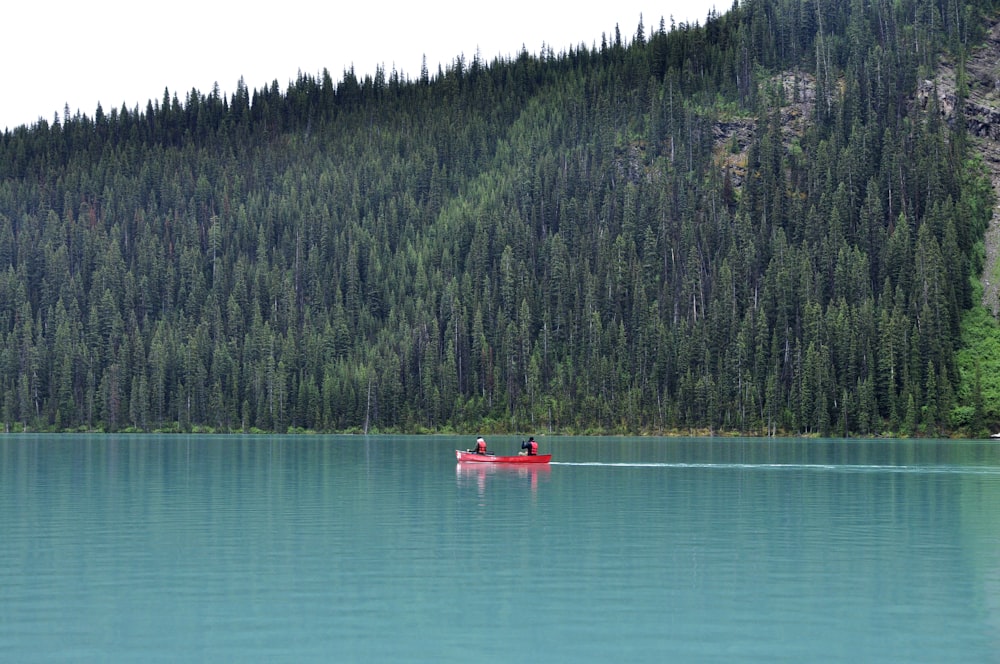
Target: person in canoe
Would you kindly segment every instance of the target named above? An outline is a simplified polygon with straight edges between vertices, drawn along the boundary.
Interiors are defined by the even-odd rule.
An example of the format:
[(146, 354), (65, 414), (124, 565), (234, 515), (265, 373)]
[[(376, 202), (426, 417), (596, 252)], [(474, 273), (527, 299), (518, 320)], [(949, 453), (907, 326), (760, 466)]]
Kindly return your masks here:
[(529, 437), (527, 442), (522, 441), (522, 446), (521, 444), (522, 451), (519, 455), (525, 455), (534, 456), (538, 454), (538, 444), (533, 437)]
[(479, 437), (476, 442), (476, 445), (474, 449), (467, 450), (467, 451), (477, 453), (475, 454), (487, 455), (487, 444), (483, 437)]

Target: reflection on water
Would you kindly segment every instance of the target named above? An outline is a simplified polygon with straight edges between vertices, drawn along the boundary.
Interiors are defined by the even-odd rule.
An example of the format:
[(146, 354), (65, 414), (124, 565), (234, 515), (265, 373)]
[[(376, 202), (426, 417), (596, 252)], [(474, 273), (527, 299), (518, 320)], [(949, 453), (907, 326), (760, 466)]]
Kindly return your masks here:
[[(1000, 443), (989, 441), (859, 441), (715, 439), (555, 438), (542, 441), (556, 460), (550, 465), (455, 464), (454, 448), (468, 446), (452, 437), (361, 436), (3, 436), (0, 447), (0, 659), (15, 661), (518, 661), (997, 661), (1000, 650)], [(491, 440), (498, 449), (516, 449), (514, 438)]]
[(530, 487), (533, 493), (537, 492), (540, 478), (548, 478), (551, 472), (549, 464), (526, 464), (522, 465), (512, 464), (480, 463), (456, 463), (456, 475), (459, 488), (475, 486), (482, 496), (485, 492), (487, 487), (487, 479), (498, 475), (505, 480), (513, 479), (525, 484)]

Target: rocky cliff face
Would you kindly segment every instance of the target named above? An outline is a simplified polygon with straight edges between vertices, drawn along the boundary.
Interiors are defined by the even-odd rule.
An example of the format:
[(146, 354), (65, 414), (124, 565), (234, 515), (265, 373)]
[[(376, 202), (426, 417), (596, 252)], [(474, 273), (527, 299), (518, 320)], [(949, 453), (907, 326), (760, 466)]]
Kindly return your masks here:
[[(789, 71), (774, 77), (770, 87), (776, 97), (780, 90), (780, 104), (779, 111), (784, 146), (788, 148), (798, 136), (802, 135), (805, 125), (810, 121), (816, 101), (816, 89), (814, 76), (804, 71)], [(728, 176), (731, 185), (735, 190), (741, 187), (747, 174), (747, 155), (749, 147), (758, 129), (756, 117), (732, 117), (716, 123), (713, 129), (715, 150), (715, 162)]]
[[(964, 109), (965, 122), (971, 135), (1000, 142), (1000, 23), (994, 23), (990, 27), (985, 43), (974, 51), (966, 63), (966, 74), (968, 93)], [(936, 79), (922, 81), (916, 95), (925, 105), (929, 97), (937, 90), (940, 110), (947, 119), (955, 121), (957, 101), (955, 63), (945, 58), (940, 65)]]

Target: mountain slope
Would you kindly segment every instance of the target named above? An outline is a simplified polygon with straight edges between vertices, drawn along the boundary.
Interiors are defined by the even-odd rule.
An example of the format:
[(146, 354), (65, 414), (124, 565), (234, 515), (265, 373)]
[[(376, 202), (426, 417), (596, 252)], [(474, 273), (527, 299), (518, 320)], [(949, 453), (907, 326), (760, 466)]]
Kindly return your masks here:
[(170, 95), (141, 109), (112, 109), (5, 133), (0, 142), (0, 417), (8, 428), (140, 430), (420, 430), (665, 432), (690, 430), (817, 434), (937, 433), (966, 427), (957, 361), (963, 312), (973, 305), (970, 276), (991, 206), (968, 160), (966, 138), (943, 121), (934, 96), (925, 109), (912, 103), (922, 77), (944, 52), (963, 53), (977, 38), (972, 12), (994, 10), (985, 0), (958, 11), (953, 3), (760, 0), (741, 4), (701, 25), (646, 31), (593, 48), (486, 62), (457, 60), (437, 76), (408, 82), (383, 72), (362, 80), (301, 77), (286, 89), (239, 87), (232, 99), (192, 91), (182, 100)]

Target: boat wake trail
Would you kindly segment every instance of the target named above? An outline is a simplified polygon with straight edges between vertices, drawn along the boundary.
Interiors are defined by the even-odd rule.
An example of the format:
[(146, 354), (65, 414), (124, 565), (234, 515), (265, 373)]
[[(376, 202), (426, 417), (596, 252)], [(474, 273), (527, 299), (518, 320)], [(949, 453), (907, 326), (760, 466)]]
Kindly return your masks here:
[(908, 465), (848, 464), (810, 464), (788, 463), (691, 463), (679, 462), (657, 463), (621, 462), (550, 462), (552, 466), (639, 468), (746, 470), (792, 470), (826, 472), (860, 472), (931, 474), (953, 474), (1000, 475), (1000, 467), (988, 466)]

